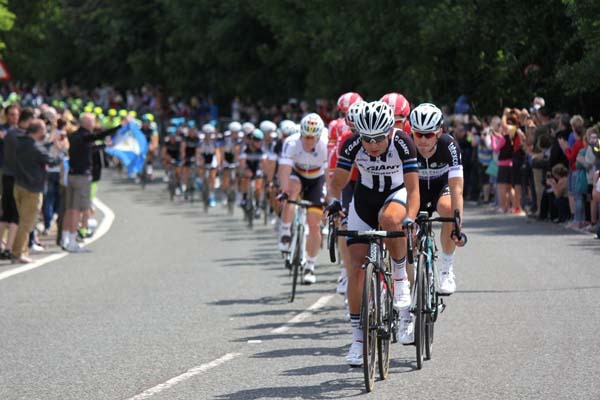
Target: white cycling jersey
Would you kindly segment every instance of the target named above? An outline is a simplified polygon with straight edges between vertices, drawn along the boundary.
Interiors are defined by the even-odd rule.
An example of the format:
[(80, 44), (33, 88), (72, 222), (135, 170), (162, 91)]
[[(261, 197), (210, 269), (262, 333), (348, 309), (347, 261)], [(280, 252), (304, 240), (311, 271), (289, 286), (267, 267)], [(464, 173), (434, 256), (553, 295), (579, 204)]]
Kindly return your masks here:
[(328, 158), (327, 145), (327, 136), (323, 135), (316, 141), (314, 149), (310, 151), (304, 151), (300, 133), (296, 133), (285, 140), (281, 156), (279, 160), (279, 164), (292, 166), (295, 171), (302, 177), (308, 179), (313, 179), (322, 176), (325, 172)]

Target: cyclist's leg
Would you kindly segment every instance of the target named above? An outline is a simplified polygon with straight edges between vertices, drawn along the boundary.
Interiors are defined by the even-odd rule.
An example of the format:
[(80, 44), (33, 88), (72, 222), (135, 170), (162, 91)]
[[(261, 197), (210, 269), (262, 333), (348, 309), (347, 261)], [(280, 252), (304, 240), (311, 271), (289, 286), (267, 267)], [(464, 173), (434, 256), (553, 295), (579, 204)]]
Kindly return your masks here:
[[(279, 234), (279, 249), (282, 251), (286, 251), (291, 240), (291, 226), (294, 215), (295, 205), (285, 202), (282, 207), (280, 231)], [(299, 179), (292, 174), (291, 175), (287, 187), (282, 189), (288, 194), (290, 200), (296, 200), (301, 192), (302, 187)]]
[[(345, 238), (338, 238), (338, 242), (341, 258), (341, 264), (342, 271), (339, 280), (339, 284), (336, 290), (338, 293), (342, 294), (346, 293), (347, 282), (347, 278), (351, 264), (350, 253)], [(352, 200), (356, 181), (352, 181), (342, 190), (342, 206), (346, 216), (340, 221), (340, 229), (347, 229), (347, 217), (350, 203)]]
[[(401, 343), (411, 343), (413, 339), (414, 324), (410, 312), (411, 301), (409, 277), (407, 273), (406, 264), (406, 238), (397, 238), (393, 239), (387, 239), (385, 242), (389, 252), (393, 271), (394, 289), (394, 308), (398, 310), (401, 322), (399, 331)], [(407, 216), (406, 203), (406, 189), (403, 188), (392, 194), (386, 199), (386, 203), (382, 209), (379, 216), (379, 224), (383, 230), (394, 231), (402, 230), (402, 221)]]
[(187, 183), (188, 183), (191, 170), (190, 169), (190, 165), (189, 161), (185, 161), (182, 170), (181, 180), (182, 184), (182, 190), (185, 192), (187, 188)]
[[(456, 247), (455, 243), (450, 236), (455, 225), (451, 222), (444, 222), (442, 225), (440, 239), (442, 247), (442, 252), (440, 256), (440, 292), (449, 294), (454, 292), (456, 287), (455, 282), (453, 268), (454, 255)], [(437, 211), (440, 216), (449, 218), (453, 217), (453, 211), (451, 205), (451, 197), (447, 185), (442, 192), (437, 202)]]
[[(309, 236), (306, 244), (307, 260), (307, 269), (314, 270), (319, 249), (321, 244), (322, 236), (320, 223), (321, 223), (323, 211), (321, 206), (307, 208), (307, 222), (309, 226)], [(316, 204), (320, 204), (325, 182), (325, 176), (312, 179), (307, 179), (301, 178), (300, 180), (302, 187), (302, 195), (303, 199)]]

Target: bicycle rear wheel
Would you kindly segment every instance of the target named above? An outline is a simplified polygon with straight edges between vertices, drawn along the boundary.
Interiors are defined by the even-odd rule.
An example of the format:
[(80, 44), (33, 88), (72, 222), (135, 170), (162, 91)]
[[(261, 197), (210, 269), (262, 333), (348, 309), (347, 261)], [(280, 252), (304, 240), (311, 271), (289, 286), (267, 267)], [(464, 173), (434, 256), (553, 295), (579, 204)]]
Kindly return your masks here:
[(425, 345), (425, 312), (424, 314), (426, 292), (424, 272), (425, 264), (426, 260), (424, 255), (420, 253), (416, 266), (416, 274), (414, 288), (416, 291), (416, 298), (414, 314), (415, 315), (414, 330), (414, 337), (416, 349), (417, 369), (421, 369), (423, 364)]
[(393, 296), (389, 288), (383, 272), (377, 274), (379, 278), (377, 298), (380, 299), (379, 308), (379, 323), (377, 347), (378, 357), (378, 367), (380, 379), (384, 381), (387, 377), (389, 372), (390, 356), (390, 345), (393, 314)]
[(365, 277), (361, 310), (361, 320), (363, 332), (363, 368), (365, 385), (367, 392), (371, 392), (374, 386), (375, 374), (376, 349), (377, 345), (377, 308), (378, 304), (376, 287), (378, 283), (377, 275), (373, 264), (369, 263), (365, 271)]

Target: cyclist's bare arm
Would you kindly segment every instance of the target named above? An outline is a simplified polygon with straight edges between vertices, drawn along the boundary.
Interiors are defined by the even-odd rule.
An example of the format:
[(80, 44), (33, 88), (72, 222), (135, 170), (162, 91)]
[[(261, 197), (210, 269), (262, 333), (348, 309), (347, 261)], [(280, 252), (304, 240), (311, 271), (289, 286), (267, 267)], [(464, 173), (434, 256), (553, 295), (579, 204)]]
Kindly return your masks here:
[(289, 177), (291, 172), (292, 166), (283, 164), (279, 164), (278, 176), (279, 184), (281, 189), (284, 190), (288, 187), (289, 181)]
[[(327, 191), (329, 199), (340, 199), (343, 188), (347, 185), (349, 181), (351, 176), (350, 171), (340, 168), (336, 168), (330, 181)], [(418, 189), (418, 182), (417, 187)]]
[(460, 219), (462, 222), (463, 206), (463, 188), (464, 182), (463, 177), (454, 177), (448, 179), (448, 185), (450, 190), (451, 200), (451, 210), (459, 210), (460, 215)]
[(404, 181), (407, 191), (407, 217), (415, 220), (419, 211), (420, 203), (419, 182), (419, 178), (418, 171), (414, 172), (404, 173)]

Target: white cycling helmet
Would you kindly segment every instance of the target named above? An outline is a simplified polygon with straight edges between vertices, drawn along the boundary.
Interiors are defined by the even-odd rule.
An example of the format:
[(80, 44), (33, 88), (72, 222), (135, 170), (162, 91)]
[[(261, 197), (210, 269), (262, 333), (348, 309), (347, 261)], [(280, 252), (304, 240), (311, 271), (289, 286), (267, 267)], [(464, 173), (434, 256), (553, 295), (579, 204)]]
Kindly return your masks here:
[(419, 132), (436, 132), (441, 128), (443, 121), (443, 115), (440, 109), (432, 103), (422, 103), (413, 109), (410, 114), (410, 122), (412, 130)]
[(300, 123), (300, 131), (302, 136), (309, 137), (316, 137), (320, 136), (322, 131), (324, 127), (324, 122), (318, 114), (314, 113), (310, 113), (303, 118)]
[(255, 127), (256, 126), (252, 123), (250, 122), (246, 122), (242, 124), (242, 131), (246, 134), (250, 134), (254, 131)]
[(379, 101), (375, 101), (364, 104), (356, 116), (354, 122), (356, 128), (361, 135), (369, 137), (374, 137), (383, 135), (389, 133), (394, 124), (394, 113), (392, 108), (386, 103)]
[(269, 134), (277, 130), (277, 125), (273, 122), (269, 120), (265, 120), (260, 123), (259, 127), (265, 134)]
[(202, 127), (202, 132), (208, 135), (214, 134), (216, 131), (215, 127), (211, 124), (204, 124)]
[(242, 126), (240, 123), (236, 121), (231, 121), (233, 122), (229, 123), (228, 128), (231, 132), (235, 133), (240, 131), (242, 130)]
[(358, 114), (360, 114), (361, 109), (368, 103), (364, 101), (359, 101), (354, 103), (348, 108), (348, 110), (345, 119), (346, 124), (351, 128), (355, 127), (355, 121)]
[(279, 128), (282, 135), (285, 137), (292, 135), (295, 131), (296, 129), (296, 125), (293, 121), (289, 120), (282, 120), (280, 124)]

